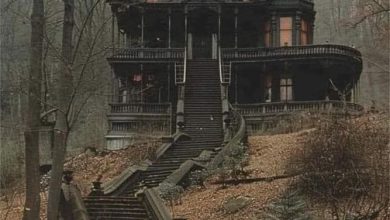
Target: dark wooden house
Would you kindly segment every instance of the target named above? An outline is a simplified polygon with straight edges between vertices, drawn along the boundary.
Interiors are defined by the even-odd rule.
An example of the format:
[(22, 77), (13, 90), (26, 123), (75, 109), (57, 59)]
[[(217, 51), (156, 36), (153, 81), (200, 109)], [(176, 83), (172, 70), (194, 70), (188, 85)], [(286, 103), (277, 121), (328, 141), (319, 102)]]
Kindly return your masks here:
[[(351, 110), (360, 110), (359, 106), (353, 104), (356, 94), (356, 87), (362, 68), (361, 52), (346, 46), (325, 44), (313, 45), (313, 36), (315, 14), (312, 0), (139, 0), (107, 0), (111, 6), (114, 19), (112, 37), (113, 54), (107, 59), (112, 68), (113, 94), (109, 116), (110, 130), (107, 136), (108, 149), (116, 149), (130, 143), (133, 134), (138, 133), (158, 135), (170, 135), (186, 125), (186, 98), (195, 89), (206, 90), (209, 85), (200, 83), (188, 76), (188, 71), (193, 71), (196, 76), (196, 69), (208, 69), (209, 78), (218, 77), (220, 92), (222, 114), (209, 117), (227, 117), (230, 102), (247, 120), (247, 128), (252, 131), (260, 122), (263, 115), (304, 110), (325, 110), (341, 108), (344, 104)], [(191, 103), (201, 108), (204, 97), (199, 97), (200, 101)], [(209, 90), (211, 95), (216, 90)]]

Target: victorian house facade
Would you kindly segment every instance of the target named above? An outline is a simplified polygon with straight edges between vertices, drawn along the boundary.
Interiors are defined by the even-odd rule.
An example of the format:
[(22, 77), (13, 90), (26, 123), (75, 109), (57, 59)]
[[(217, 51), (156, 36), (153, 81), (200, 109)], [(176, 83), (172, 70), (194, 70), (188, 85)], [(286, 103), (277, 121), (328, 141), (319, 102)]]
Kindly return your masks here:
[(325, 44), (313, 45), (315, 14), (313, 0), (227, 0), (223, 1), (159, 0), (132, 1), (128, 0), (108, 0), (114, 17), (112, 39), (113, 54), (107, 59), (112, 68), (113, 96), (109, 115), (110, 129), (107, 139), (108, 148), (115, 149), (125, 145), (132, 134), (141, 132), (162, 135), (169, 135), (185, 124), (184, 107), (186, 102), (185, 91), (186, 85), (191, 84), (187, 76), (190, 66), (204, 62), (217, 62), (217, 72), (223, 95), (247, 120), (247, 129), (256, 130), (264, 114), (270, 114), (300, 110), (307, 108), (320, 110), (340, 105), (339, 101), (348, 101), (348, 107), (355, 111), (359, 107), (352, 104), (356, 96), (356, 87), (362, 68), (361, 52), (346, 46)]

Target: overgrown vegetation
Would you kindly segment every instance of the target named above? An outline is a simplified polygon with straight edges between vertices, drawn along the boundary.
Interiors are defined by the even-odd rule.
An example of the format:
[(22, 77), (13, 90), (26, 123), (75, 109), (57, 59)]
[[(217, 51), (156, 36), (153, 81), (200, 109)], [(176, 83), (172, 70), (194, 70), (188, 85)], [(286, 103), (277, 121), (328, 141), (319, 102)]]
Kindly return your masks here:
[(195, 170), (190, 173), (188, 178), (189, 184), (189, 185), (194, 186), (199, 186), (203, 188), (205, 188), (205, 182), (210, 175), (210, 172), (206, 169), (202, 169), (204, 170)]
[(267, 207), (267, 211), (261, 219), (266, 220), (308, 220), (312, 219), (307, 211), (307, 207), (305, 199), (302, 194), (299, 190), (287, 190), (283, 196), (278, 200), (274, 202)]
[(220, 167), (213, 171), (212, 172), (217, 175), (219, 181), (223, 183), (223, 187), (225, 187), (224, 182), (225, 181), (230, 178), (230, 179), (237, 180), (243, 177), (244, 179), (247, 175), (246, 170), (245, 172), (244, 167), (248, 165), (248, 162), (249, 156), (247, 152), (247, 147), (243, 144), (242, 143), (232, 148), (224, 157), (224, 159)]
[(359, 119), (339, 118), (325, 118), (318, 122), (317, 128), (306, 139), (302, 150), (291, 156), (290, 166), (295, 168), (294, 172), (303, 173), (298, 180), (297, 185), (308, 196), (314, 201), (319, 201), (324, 202), (332, 208), (332, 214), (334, 219), (344, 219), (348, 216), (356, 216), (351, 219), (373, 219), (388, 215), (389, 195), (389, 168), (388, 157), (389, 153), (388, 136), (388, 118), (384, 115), (370, 115)]
[(183, 187), (167, 182), (163, 182), (159, 184), (160, 196), (163, 199), (167, 202), (168, 202), (171, 209), (172, 216), (174, 217), (175, 213), (174, 212), (174, 205), (176, 204), (180, 204), (182, 203), (181, 199), (181, 195), (184, 191)]

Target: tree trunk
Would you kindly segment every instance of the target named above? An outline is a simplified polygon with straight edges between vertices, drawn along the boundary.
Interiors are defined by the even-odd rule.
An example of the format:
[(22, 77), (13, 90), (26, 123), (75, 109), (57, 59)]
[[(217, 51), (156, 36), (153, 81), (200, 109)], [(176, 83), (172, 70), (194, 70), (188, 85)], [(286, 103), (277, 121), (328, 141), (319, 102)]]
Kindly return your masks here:
[(53, 165), (51, 178), (49, 188), (48, 206), (47, 213), (48, 220), (58, 220), (61, 187), (63, 168), (66, 152), (66, 148), (69, 131), (69, 124), (67, 119), (70, 109), (70, 101), (71, 99), (73, 79), (72, 74), (72, 47), (74, 19), (74, 0), (64, 0), (64, 21), (63, 28), (62, 51), (62, 71), (58, 74), (57, 96), (57, 106), (59, 109), (56, 120), (54, 140), (53, 159)]
[(26, 195), (25, 206), (23, 216), (23, 220), (34, 220), (39, 219), (40, 205), (40, 184), (39, 161), (39, 139), (40, 117), (41, 106), (40, 102), (41, 94), (42, 68), (43, 35), (44, 21), (44, 5), (43, 0), (33, 0), (33, 8), (31, 18), (31, 25), (32, 29), (31, 34), (30, 71), (28, 86), (28, 109), (26, 116), (25, 147), (25, 165), (26, 187)]

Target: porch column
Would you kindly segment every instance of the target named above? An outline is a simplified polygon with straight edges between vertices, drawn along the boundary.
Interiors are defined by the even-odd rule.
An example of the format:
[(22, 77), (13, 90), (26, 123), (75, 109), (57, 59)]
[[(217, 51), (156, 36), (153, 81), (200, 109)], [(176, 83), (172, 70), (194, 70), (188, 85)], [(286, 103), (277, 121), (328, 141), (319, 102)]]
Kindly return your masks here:
[(117, 30), (117, 34), (116, 32), (117, 36), (116, 43), (118, 48), (122, 47), (121, 46), (121, 33), (118, 25)]
[(168, 48), (171, 48), (171, 17), (172, 11), (170, 7), (168, 10), (168, 32), (169, 30), (168, 35)]
[(273, 47), (278, 46), (279, 42), (279, 38), (278, 40), (279, 35), (278, 30), (279, 30), (278, 25), (279, 22), (277, 20), (278, 16), (277, 18), (276, 12), (272, 12), (272, 20), (271, 24), (272, 32), (272, 42), (271, 44)]
[(234, 88), (235, 86), (235, 92), (234, 90), (235, 94), (235, 104), (238, 104), (238, 77), (237, 70), (238, 68), (235, 64), (234, 66), (234, 70), (235, 78), (234, 82), (235, 80), (235, 84)]
[(111, 38), (112, 44), (112, 52), (115, 53), (115, 47), (116, 49), (115, 42), (115, 27), (116, 15), (113, 7), (112, 9), (112, 22), (111, 26), (112, 24), (111, 31), (111, 36), (112, 40)]
[(168, 78), (167, 82), (168, 80), (167, 85), (168, 83), (167, 88), (168, 88), (167, 91), (167, 102), (168, 102), (172, 101), (170, 100), (171, 92), (171, 64), (168, 64), (167, 69), (168, 74), (167, 78)]
[(222, 6), (218, 5), (218, 36), (217, 43), (218, 47), (220, 47), (221, 37), (221, 7)]
[(235, 6), (234, 13), (235, 19), (234, 28), (235, 44), (235, 46), (233, 47), (238, 48), (238, 15), (239, 9), (236, 7)]
[(111, 102), (116, 103), (118, 103), (119, 95), (119, 79), (118, 77), (115, 73), (115, 71), (113, 67), (111, 67), (112, 79), (112, 85), (113, 85), (112, 89), (112, 93)]
[(313, 44), (314, 40), (314, 30), (315, 26), (314, 21), (309, 21), (311, 22), (311, 26), (310, 24), (311, 29), (307, 31), (310, 33), (308, 34), (309, 36), (308, 42), (309, 44)]
[(297, 11), (294, 18), (293, 29), (293, 36), (292, 42), (293, 40), (293, 45), (300, 45), (301, 43), (301, 39), (300, 35), (301, 29), (301, 14), (303, 14), (299, 11)]
[(189, 7), (185, 6), (184, 13), (185, 18), (184, 16), (185, 21), (184, 19), (185, 31), (184, 29), (185, 33), (185, 47), (188, 47), (188, 8)]
[[(191, 48), (188, 44), (188, 6), (186, 5), (184, 9), (184, 20), (185, 18), (184, 22), (185, 28), (184, 26), (185, 30), (183, 31), (185, 31), (184, 35), (185, 35), (184, 47), (187, 48), (187, 59), (192, 59), (192, 46)], [(191, 41), (192, 43), (192, 38)]]
[(144, 8), (142, 8), (140, 9), (141, 13), (141, 47), (144, 48)]

